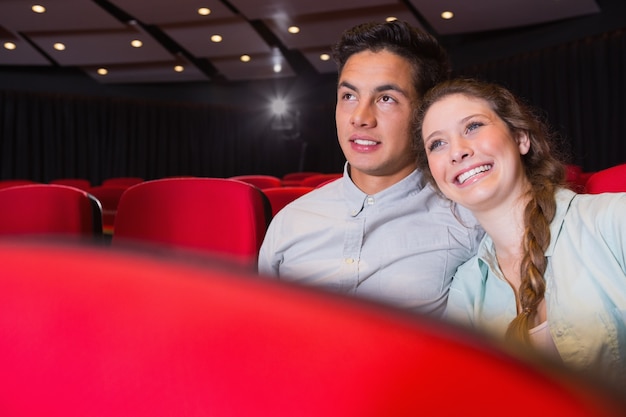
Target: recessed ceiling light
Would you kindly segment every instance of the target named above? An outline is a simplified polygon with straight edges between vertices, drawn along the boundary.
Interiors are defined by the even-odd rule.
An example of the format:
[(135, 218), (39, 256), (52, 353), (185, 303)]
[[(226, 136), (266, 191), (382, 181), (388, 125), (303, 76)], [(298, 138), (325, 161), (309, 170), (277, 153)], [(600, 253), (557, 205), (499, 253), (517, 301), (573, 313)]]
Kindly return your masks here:
[(444, 19), (448, 20), (453, 18), (454, 17), (454, 13), (450, 11), (445, 11), (441, 13), (441, 17)]
[(5, 42), (4, 44), (4, 48), (8, 50), (12, 50), (16, 49), (16, 44), (12, 42)]
[(197, 10), (198, 14), (205, 16), (210, 14), (211, 12), (212, 11), (208, 8), (204, 7), (200, 8)]
[(297, 26), (291, 26), (288, 28), (288, 32), (292, 34), (296, 34), (300, 32), (300, 28)]
[(184, 71), (184, 67), (181, 65), (177, 65), (174, 67), (174, 71), (178, 72), (182, 72)]
[(131, 41), (131, 45), (136, 48), (142, 47), (143, 44), (141, 40), (136, 39)]
[(44, 13), (46, 10), (44, 6), (40, 5), (33, 5), (31, 8), (32, 11), (36, 13)]
[(273, 71), (276, 73), (280, 73), (282, 71), (282, 67), (280, 63), (275, 63), (273, 67)]
[(397, 17), (391, 16), (387, 17), (385, 20), (387, 21), (385, 22), (390, 22), (398, 20), (397, 19)]
[(65, 50), (66, 47), (65, 46), (63, 43), (55, 43), (53, 46), (54, 49), (60, 51)]
[(222, 41), (223, 39), (221, 35), (215, 34), (217, 35), (212, 35), (210, 39), (211, 39), (212, 42), (218, 43)]
[(249, 55), (245, 54), (243, 55), (241, 55), (240, 60), (243, 62), (248, 62), (252, 59), (251, 58)]
[(330, 55), (326, 53), (324, 53), (320, 55), (320, 59), (323, 61), (328, 61), (330, 59)]
[(97, 73), (102, 76), (106, 75), (108, 74), (108, 70), (105, 68), (99, 68), (98, 70), (97, 68)]

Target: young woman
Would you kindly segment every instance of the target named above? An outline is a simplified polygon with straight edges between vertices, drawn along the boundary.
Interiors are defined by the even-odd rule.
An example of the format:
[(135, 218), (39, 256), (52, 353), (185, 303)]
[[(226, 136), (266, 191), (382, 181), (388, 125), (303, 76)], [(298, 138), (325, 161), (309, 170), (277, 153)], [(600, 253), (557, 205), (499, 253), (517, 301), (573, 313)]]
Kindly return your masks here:
[(442, 83), (429, 92), (417, 114), (417, 130), (418, 146), (424, 149), (419, 164), (434, 185), (450, 200), (471, 210), (486, 233), (476, 256), (458, 269), (452, 284), (446, 314), (450, 319), (463, 321), (483, 330), (532, 345), (576, 368), (597, 371), (626, 382), (626, 193), (579, 195), (563, 187), (564, 169), (552, 149), (547, 127), (531, 110), (504, 88), (475, 80), (458, 79)]

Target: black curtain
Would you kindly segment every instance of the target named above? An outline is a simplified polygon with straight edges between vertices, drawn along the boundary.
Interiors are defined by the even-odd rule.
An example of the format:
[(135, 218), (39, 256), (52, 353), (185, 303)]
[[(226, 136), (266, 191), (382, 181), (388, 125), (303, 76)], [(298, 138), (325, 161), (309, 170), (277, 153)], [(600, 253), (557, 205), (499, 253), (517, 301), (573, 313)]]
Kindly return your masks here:
[[(75, 177), (88, 179), (94, 184), (98, 184), (104, 179), (117, 176), (137, 176), (147, 179), (186, 175), (220, 177), (254, 173), (278, 175), (299, 170), (327, 169), (334, 172), (341, 169), (342, 161), (335, 162), (339, 151), (334, 130), (334, 113), (326, 106), (311, 105), (298, 120), (298, 133), (276, 130), (270, 115), (264, 110), (193, 103), (179, 103), (121, 98), (90, 97), (43, 93), (5, 91), (0, 93), (0, 179), (28, 179), (44, 182), (57, 178)], [(311, 151), (322, 146), (330, 152), (313, 155)]]
[(626, 98), (626, 30), (620, 30), (585, 39), (459, 70), (457, 75), (471, 76), (497, 82), (509, 88), (541, 111), (555, 130), (559, 132), (570, 156), (569, 162), (582, 166), (585, 171), (591, 172), (626, 162)]

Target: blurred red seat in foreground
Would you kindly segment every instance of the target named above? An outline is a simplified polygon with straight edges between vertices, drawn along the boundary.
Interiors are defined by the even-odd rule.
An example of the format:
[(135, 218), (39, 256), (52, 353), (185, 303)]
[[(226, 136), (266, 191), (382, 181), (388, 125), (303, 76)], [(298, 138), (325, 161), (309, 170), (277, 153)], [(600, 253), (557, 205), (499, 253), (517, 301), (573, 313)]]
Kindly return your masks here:
[(446, 415), (516, 416), (623, 417), (626, 410), (608, 393), (568, 373), (538, 368), (535, 364), (512, 357), (477, 338), (441, 323), (351, 298), (345, 298), (247, 274), (221, 264), (211, 264), (205, 259), (166, 256), (162, 253), (125, 252), (103, 248), (8, 244), (0, 242), (0, 262), (3, 276), (0, 282), (0, 405), (3, 417), (60, 416), (66, 417), (165, 416), (381, 417)]

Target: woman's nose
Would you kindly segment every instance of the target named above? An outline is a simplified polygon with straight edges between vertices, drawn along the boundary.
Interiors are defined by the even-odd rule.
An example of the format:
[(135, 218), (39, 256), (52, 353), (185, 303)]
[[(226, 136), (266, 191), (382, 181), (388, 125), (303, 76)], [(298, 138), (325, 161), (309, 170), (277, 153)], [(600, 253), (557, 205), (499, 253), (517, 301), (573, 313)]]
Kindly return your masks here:
[(473, 151), (471, 147), (463, 140), (458, 140), (453, 142), (454, 144), (451, 150), (451, 163), (459, 163), (464, 159), (473, 155)]

